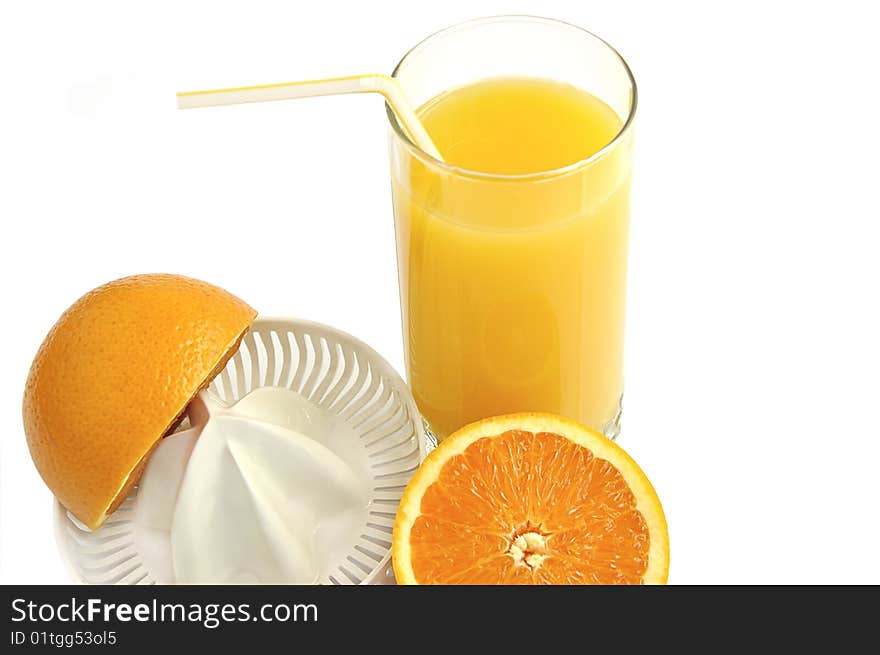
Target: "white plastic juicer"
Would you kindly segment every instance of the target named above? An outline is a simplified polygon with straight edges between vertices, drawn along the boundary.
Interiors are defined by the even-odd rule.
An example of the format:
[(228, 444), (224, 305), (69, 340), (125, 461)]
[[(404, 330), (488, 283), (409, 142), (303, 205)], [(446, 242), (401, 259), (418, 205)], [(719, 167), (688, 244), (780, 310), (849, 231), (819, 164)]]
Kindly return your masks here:
[(188, 582), (284, 582), (338, 584), (392, 584), (394, 579), (390, 563), (391, 536), (396, 510), (406, 484), (433, 445), (405, 383), (389, 364), (366, 344), (338, 330), (301, 320), (259, 318), (227, 365), (191, 406), (188, 419), (153, 452), (138, 486), (101, 528), (91, 532), (56, 502), (56, 533), (60, 549), (72, 575), (81, 582), (103, 584), (146, 584)]

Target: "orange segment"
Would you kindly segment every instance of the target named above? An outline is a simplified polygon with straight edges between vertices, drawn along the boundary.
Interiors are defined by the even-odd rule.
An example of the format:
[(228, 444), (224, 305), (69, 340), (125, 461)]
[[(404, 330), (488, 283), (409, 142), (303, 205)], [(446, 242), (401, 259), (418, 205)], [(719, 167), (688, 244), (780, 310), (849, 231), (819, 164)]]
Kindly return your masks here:
[(423, 464), (406, 489), (397, 516), (393, 538), (394, 569), (399, 583), (409, 584), (624, 584), (665, 583), (668, 569), (668, 534), (661, 504), (644, 473), (622, 449), (604, 436), (560, 417), (544, 414), (518, 414), (489, 419), (467, 426), (442, 442)]

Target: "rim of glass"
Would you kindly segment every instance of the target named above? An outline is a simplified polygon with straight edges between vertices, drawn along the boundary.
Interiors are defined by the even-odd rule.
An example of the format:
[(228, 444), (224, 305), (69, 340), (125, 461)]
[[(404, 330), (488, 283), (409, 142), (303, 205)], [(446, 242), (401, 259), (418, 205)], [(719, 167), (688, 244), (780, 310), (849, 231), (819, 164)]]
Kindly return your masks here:
[(391, 76), (396, 79), (401, 68), (410, 56), (430, 44), (435, 38), (447, 33), (476, 25), (495, 22), (523, 22), (544, 23), (581, 32), (586, 36), (595, 39), (609, 49), (618, 60), (629, 81), (631, 92), (630, 105), (626, 119), (617, 134), (602, 148), (589, 156), (562, 167), (547, 170), (521, 174), (500, 174), (470, 169), (454, 165), (436, 158), (423, 150), (408, 136), (401, 126), (390, 106), (386, 102), (386, 113), (397, 136), (414, 155), (432, 165), (461, 176), (503, 181), (518, 181), (539, 180), (558, 177), (587, 167), (611, 151), (622, 138), (629, 132), (634, 121), (638, 102), (638, 90), (634, 76), (627, 62), (617, 50), (602, 38), (580, 26), (562, 20), (530, 15), (511, 14), (477, 18), (458, 23), (439, 30), (424, 38), (407, 51), (395, 67)]

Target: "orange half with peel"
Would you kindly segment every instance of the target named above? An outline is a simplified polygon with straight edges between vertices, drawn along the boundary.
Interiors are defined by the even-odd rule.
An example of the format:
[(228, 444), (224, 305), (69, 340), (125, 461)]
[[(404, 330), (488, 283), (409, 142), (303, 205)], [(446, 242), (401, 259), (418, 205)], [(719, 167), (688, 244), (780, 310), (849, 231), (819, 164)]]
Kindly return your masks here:
[(179, 420), (193, 396), (224, 368), (256, 316), (255, 310), (225, 290), (202, 281), (174, 274), (133, 275), (98, 287), (75, 302), (57, 321), (43, 342), (30, 369), (23, 400), (23, 422), (30, 452), (41, 477), (65, 508), (91, 529), (97, 529), (123, 500), (136, 483), (154, 447)]
[(634, 460), (610, 439), (579, 424), (551, 414), (514, 414), (484, 420), (464, 427), (443, 441), (428, 457), (408, 485), (402, 497), (393, 532), (393, 567), (399, 584), (663, 584), (667, 581), (669, 558), (668, 532), (664, 512), (652, 485)]

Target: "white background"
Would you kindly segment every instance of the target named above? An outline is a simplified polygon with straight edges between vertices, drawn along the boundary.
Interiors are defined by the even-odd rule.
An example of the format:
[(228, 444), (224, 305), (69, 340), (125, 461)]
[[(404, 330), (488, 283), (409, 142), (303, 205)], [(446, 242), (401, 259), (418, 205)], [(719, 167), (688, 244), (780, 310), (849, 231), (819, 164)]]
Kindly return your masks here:
[(671, 538), (670, 583), (878, 583), (880, 423), (880, 199), (880, 102), (877, 81), (880, 47), (869, 3), (539, 2), (260, 2), (100, 3), (96, 2), (8, 2), (0, 12), (0, 255), (4, 343), (0, 382), (2, 505), (0, 509), (0, 582), (67, 582), (53, 538), (50, 495), (31, 464), (20, 421), (20, 399), (31, 358), (56, 317), (83, 292), (112, 279), (139, 272), (179, 272), (225, 286), (265, 314), (303, 317), (334, 325), (367, 341), (403, 370), (383, 106), (378, 97), (348, 97), (182, 112), (175, 111), (175, 90), (277, 81), (391, 69), (410, 46), (434, 30), (471, 17), (501, 13), (539, 13), (577, 23), (608, 39), (629, 60), (640, 86), (627, 337), (627, 399), (621, 444), (643, 465), (666, 506)]

